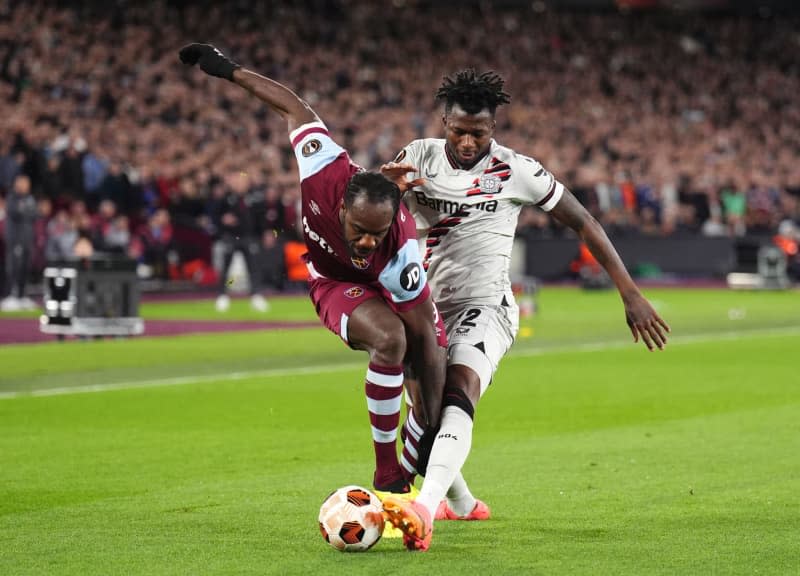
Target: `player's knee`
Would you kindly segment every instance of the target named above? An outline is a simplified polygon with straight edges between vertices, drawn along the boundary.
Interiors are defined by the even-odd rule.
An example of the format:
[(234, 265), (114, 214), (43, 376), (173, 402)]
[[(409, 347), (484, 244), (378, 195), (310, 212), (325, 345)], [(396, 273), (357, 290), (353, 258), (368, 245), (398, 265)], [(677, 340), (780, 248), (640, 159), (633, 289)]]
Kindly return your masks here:
[(481, 396), (482, 388), (482, 376), (473, 367), (463, 364), (453, 364), (454, 361), (458, 361), (458, 358), (451, 356), (449, 365), (447, 371), (447, 382), (449, 387), (454, 387), (462, 390), (474, 407), (477, 404)]
[(444, 395), (442, 403), (442, 407), (443, 409), (449, 406), (453, 406), (458, 408), (465, 412), (470, 418), (474, 418), (474, 405), (466, 393), (461, 387), (449, 384), (446, 384), (444, 391)]
[(394, 365), (402, 363), (406, 350), (406, 343), (405, 332), (402, 328), (398, 329), (388, 326), (383, 327), (377, 327), (374, 333), (373, 338), (372, 346), (375, 358), (379, 363)]
[(495, 367), (483, 351), (476, 346), (461, 344), (453, 344), (449, 350), (448, 383), (455, 383), (466, 392), (469, 397), (475, 405), (491, 382)]

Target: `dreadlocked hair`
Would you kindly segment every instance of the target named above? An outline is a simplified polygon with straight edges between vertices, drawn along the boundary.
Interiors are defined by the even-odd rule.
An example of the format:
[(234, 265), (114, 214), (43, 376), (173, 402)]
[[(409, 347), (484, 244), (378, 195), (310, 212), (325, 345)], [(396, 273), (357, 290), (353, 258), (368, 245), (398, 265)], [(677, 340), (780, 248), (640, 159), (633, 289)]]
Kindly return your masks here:
[(498, 105), (510, 103), (510, 95), (503, 91), (504, 79), (493, 71), (477, 74), (474, 69), (468, 68), (449, 76), (445, 76), (442, 84), (436, 94), (436, 100), (445, 100), (445, 108), (448, 113), (454, 104), (458, 104), (467, 114), (477, 114), (487, 107), (493, 115)]

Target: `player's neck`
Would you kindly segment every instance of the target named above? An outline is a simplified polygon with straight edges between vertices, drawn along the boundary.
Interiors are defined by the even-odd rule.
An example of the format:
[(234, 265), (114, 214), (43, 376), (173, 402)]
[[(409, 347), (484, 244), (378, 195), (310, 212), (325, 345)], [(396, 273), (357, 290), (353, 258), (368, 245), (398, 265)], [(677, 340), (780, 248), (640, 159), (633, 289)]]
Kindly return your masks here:
[(458, 161), (456, 156), (451, 150), (449, 146), (445, 143), (445, 150), (446, 156), (452, 168), (468, 171), (471, 170), (481, 162), (488, 156), (490, 152), (490, 148), (489, 148), (473, 162), (469, 165), (464, 165)]

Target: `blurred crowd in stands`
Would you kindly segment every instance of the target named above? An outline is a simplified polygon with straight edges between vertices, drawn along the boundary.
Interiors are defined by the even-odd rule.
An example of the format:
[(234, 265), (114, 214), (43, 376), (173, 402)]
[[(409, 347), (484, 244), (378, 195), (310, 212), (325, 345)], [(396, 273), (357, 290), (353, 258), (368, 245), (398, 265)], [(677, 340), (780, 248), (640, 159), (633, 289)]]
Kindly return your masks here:
[[(283, 245), (298, 241), (299, 185), (284, 122), (241, 88), (183, 68), (176, 51), (191, 40), (213, 42), (241, 64), (284, 82), (309, 101), (358, 164), (374, 169), (414, 138), (442, 136), (440, 112), (432, 98), (444, 75), (467, 66), (501, 72), (513, 102), (498, 112), (497, 140), (537, 159), (567, 184), (613, 235), (797, 235), (800, 194), (800, 22), (795, 18), (760, 18), (696, 14), (555, 12), (543, 9), (544, 3), (520, 3), (520, 8), (398, 0), (392, 3), (315, 0), (292, 2), (72, 2), (62, 7), (52, 2), (0, 0), (0, 226), (6, 269), (14, 255), (14, 233), (30, 239), (30, 268), (36, 275), (46, 261), (103, 252), (126, 254), (140, 262), (145, 275), (219, 285), (232, 249), (244, 250), (260, 263), (257, 287), (284, 282)], [(544, 213), (524, 209), (518, 233), (541, 238), (565, 234)]]

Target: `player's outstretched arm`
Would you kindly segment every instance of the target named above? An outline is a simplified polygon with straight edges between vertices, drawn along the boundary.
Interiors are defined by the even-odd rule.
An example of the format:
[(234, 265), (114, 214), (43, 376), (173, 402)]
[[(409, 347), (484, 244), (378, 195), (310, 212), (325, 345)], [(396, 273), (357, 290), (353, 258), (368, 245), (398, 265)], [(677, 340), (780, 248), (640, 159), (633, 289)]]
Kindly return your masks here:
[(271, 79), (244, 68), (224, 55), (215, 47), (209, 44), (193, 43), (182, 48), (179, 53), (180, 60), (185, 64), (191, 66), (197, 64), (203, 71), (212, 76), (226, 79), (239, 85), (266, 103), (274, 110), (287, 120), (288, 128), (290, 132), (301, 125), (320, 120), (308, 104), (287, 87)]
[(565, 187), (562, 197), (550, 213), (557, 220), (573, 229), (586, 244), (594, 256), (607, 272), (617, 287), (624, 304), (627, 322), (636, 343), (641, 338), (650, 351), (655, 347), (662, 349), (667, 341), (666, 335), (670, 330), (669, 326), (658, 314), (644, 297), (629, 274), (616, 250), (600, 224)]
[(446, 349), (438, 345), (435, 320), (437, 312), (434, 307), (432, 299), (428, 298), (410, 310), (400, 313), (406, 329), (412, 364), (418, 379), (421, 398), (425, 412), (424, 416), (428, 428), (438, 428), (445, 382), (446, 368)]

